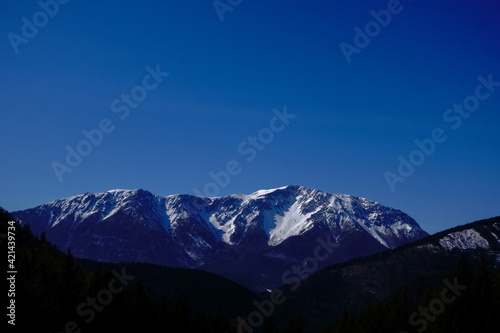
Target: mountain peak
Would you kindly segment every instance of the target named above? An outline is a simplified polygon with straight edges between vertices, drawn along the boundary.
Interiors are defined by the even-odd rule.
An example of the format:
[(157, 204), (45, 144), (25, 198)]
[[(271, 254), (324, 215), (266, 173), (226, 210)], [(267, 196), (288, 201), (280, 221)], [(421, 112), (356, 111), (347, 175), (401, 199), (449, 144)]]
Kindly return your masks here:
[(247, 196), (251, 197), (249, 198), (255, 199), (260, 197), (265, 196), (279, 190), (281, 190), (289, 188), (291, 186), (286, 186), (278, 188), (263, 190), (259, 190)]

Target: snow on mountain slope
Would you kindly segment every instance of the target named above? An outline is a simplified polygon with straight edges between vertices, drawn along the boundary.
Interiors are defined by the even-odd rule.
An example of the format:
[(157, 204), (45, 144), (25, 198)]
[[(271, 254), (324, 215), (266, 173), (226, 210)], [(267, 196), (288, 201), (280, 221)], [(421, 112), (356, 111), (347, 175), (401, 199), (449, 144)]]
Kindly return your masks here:
[[(343, 229), (361, 227), (373, 237), (387, 248), (392, 248), (400, 244), (394, 240), (401, 237), (410, 239), (423, 232), (417, 223), (404, 213), (365, 199), (347, 195), (332, 194), (297, 186), (289, 186), (276, 189), (258, 191), (249, 195), (235, 195), (224, 198), (215, 198), (213, 203), (217, 205), (224, 201), (223, 208), (209, 215), (209, 221), (212, 225), (223, 233), (222, 240), (228, 244), (236, 244), (237, 240), (232, 235), (238, 231), (245, 233), (238, 224), (238, 217), (246, 220), (245, 228), (258, 226), (268, 235), (268, 245), (274, 246), (278, 245), (290, 237), (299, 235), (309, 230), (316, 224), (327, 222), (329, 229), (333, 231), (337, 229), (341, 220)], [(391, 220), (387, 219), (387, 215), (391, 215)]]
[[(451, 250), (457, 248), (462, 250), (469, 249), (474, 249), (478, 248), (488, 249), (490, 246), (487, 240), (482, 237), (478, 232), (473, 229), (468, 229), (463, 231), (451, 233), (445, 237), (439, 240), (440, 245), (447, 250)], [(492, 235), (496, 237), (493, 233)]]
[[(157, 196), (143, 190), (113, 190), (98, 194), (88, 193), (63, 199), (56, 200), (28, 211), (32, 214), (36, 212), (49, 211), (50, 215), (44, 218), (45, 225), (38, 224), (36, 229), (46, 231), (55, 227), (62, 221), (76, 225), (91, 217), (98, 223), (108, 220), (119, 212), (135, 217), (144, 219), (144, 224), (151, 228), (161, 228), (171, 234), (175, 233), (193, 218), (200, 227), (213, 235), (216, 240), (233, 246), (244, 238), (249, 229), (262, 229), (268, 237), (268, 245), (277, 246), (289, 238), (306, 232), (318, 224), (326, 224), (334, 234), (350, 228), (362, 228), (385, 247), (390, 248), (399, 245), (395, 238), (411, 238), (425, 233), (420, 228), (416, 222), (404, 213), (368, 200), (348, 195), (332, 194), (297, 186), (288, 186), (270, 190), (261, 190), (249, 195), (235, 195), (219, 198), (204, 198), (186, 195), (175, 195), (164, 197)], [(195, 235), (190, 236), (195, 239)]]
[(342, 194), (333, 194), (298, 186), (286, 186), (274, 189), (258, 191), (248, 195), (237, 194), (224, 197), (211, 198), (187, 195), (156, 196), (144, 190), (113, 190), (98, 194), (88, 193), (54, 201), (28, 210), (13, 212), (14, 216), (30, 226), (36, 235), (46, 231), (47, 239), (64, 249), (70, 247), (76, 256), (105, 261), (142, 261), (182, 267), (200, 267), (205, 265), (217, 274), (240, 264), (238, 274), (248, 275), (245, 261), (261, 262), (258, 266), (261, 274), (269, 276), (279, 263), (300, 261), (310, 246), (316, 246), (318, 237), (335, 239), (341, 248), (324, 264), (346, 260), (356, 256), (365, 255), (413, 241), (428, 236), (413, 219), (401, 211), (387, 207), (366, 199)]
[(306, 214), (302, 214), (300, 204), (297, 200), (286, 212), (278, 212), (272, 217), (276, 226), (268, 231), (270, 239), (268, 245), (275, 246), (292, 236), (298, 235), (302, 232), (306, 231), (312, 227), (312, 221), (309, 220), (314, 211)]

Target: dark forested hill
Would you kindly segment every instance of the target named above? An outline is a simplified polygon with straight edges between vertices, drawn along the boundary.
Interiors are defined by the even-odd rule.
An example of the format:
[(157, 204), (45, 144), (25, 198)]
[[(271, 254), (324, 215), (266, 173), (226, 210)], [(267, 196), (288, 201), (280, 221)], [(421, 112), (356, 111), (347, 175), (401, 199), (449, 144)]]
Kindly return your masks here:
[(393, 298), (397, 300), (403, 290), (407, 304), (414, 304), (413, 309), (432, 288), (440, 290), (445, 287), (443, 280), (447, 278), (452, 281), (457, 275), (452, 274), (466, 260), (471, 271), (479, 269), (481, 258), (491, 266), (491, 275), (500, 262), (500, 217), (497, 217), (472, 223), (441, 232), (410, 244), (371, 256), (357, 259), (341, 264), (331, 266), (317, 272), (301, 282), (282, 287), (287, 301), (275, 309), (277, 322), (286, 322), (293, 313), (301, 316), (306, 327), (313, 327), (317, 329), (327, 323), (335, 324), (344, 312), (356, 313), (370, 304)]
[[(16, 309), (15, 326), (9, 324), (8, 331), (65, 332), (108, 332), (110, 328), (122, 332), (236, 332), (235, 325), (231, 323), (233, 317), (248, 308), (257, 296), (245, 288), (227, 279), (208, 272), (185, 269), (171, 268), (139, 263), (109, 264), (77, 260), (69, 253), (64, 253), (45, 240), (44, 233), (39, 238), (33, 235), (29, 227), (14, 223), (11, 214), (0, 208), (0, 233), (5, 233), (9, 222), (15, 226), (16, 246)], [(2, 249), (7, 246), (2, 243)]]

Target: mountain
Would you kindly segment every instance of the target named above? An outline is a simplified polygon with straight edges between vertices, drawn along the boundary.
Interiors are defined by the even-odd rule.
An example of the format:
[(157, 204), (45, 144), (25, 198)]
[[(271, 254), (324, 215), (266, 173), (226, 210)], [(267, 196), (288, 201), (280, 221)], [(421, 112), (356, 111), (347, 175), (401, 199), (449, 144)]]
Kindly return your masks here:
[[(63, 250), (70, 248), (76, 257), (109, 262), (142, 262), (177, 267), (199, 268), (228, 277), (254, 290), (261, 290), (277, 287), (287, 280), (283, 274), (294, 265), (301, 265), (301, 278), (310, 263), (317, 269), (354, 258), (372, 254), (423, 238), (427, 235), (413, 219), (403, 212), (366, 199), (344, 194), (333, 194), (298, 186), (288, 186), (275, 189), (258, 191), (249, 195), (234, 195), (212, 198), (188, 195), (158, 196), (144, 190), (114, 190), (102, 193), (88, 193), (54, 201), (31, 209), (13, 212), (13, 216), (24, 224), (29, 224), (35, 235), (45, 234), (47, 239)], [(320, 255), (321, 249), (321, 260), (310, 261)]]
[[(500, 267), (500, 216), (452, 228), (402, 246), (396, 249), (382, 252), (369, 256), (330, 266), (318, 271), (296, 284), (280, 287), (287, 302), (276, 308), (275, 316), (278, 322), (285, 323), (292, 314), (300, 314), (307, 327), (314, 327), (317, 331), (328, 323), (335, 323), (345, 311), (356, 313), (368, 305), (384, 300), (401, 290), (405, 291), (410, 300), (415, 303), (420, 301), (431, 285), (439, 292), (446, 286), (442, 283), (446, 276), (452, 282), (459, 274), (450, 269), (459, 265), (464, 254), (467, 258), (471, 269), (477, 269), (480, 258), (484, 255), (493, 267)], [(417, 310), (418, 306), (411, 306), (411, 312), (402, 318), (404, 322), (412, 312)], [(467, 284), (460, 275), (460, 283)]]
[[(174, 268), (142, 263), (113, 264), (74, 258), (69, 252), (65, 254), (42, 237), (34, 236), (29, 227), (13, 222), (14, 218), (0, 207), (0, 234), (15, 233), (16, 249), (15, 265), (18, 271), (15, 277), (16, 292), (9, 292), (9, 298), (15, 301), (15, 312), (11, 311), (8, 315), (9, 323), (2, 332), (27, 332), (31, 331), (50, 332), (108, 332), (110, 327), (121, 332), (234, 332), (232, 320), (237, 314), (252, 311), (252, 301), (259, 296), (231, 280), (206, 271), (184, 268)], [(6, 245), (0, 237), (0, 244)]]
[[(194, 325), (193, 332), (242, 332), (241, 327), (250, 327), (249, 332), (272, 332), (274, 327), (282, 332), (313, 332), (337, 333), (344, 332), (414, 332), (418, 330), (437, 332), (463, 332), (488, 331), (492, 327), (499, 327), (500, 295), (500, 216), (456, 227), (370, 256), (351, 260), (320, 269), (305, 279), (280, 286), (271, 293), (254, 294), (229, 280), (199, 270), (163, 267), (144, 263), (111, 264), (82, 260), (78, 260), (85, 269), (75, 269), (69, 255), (65, 255), (45, 240), (45, 234), (38, 238), (31, 236), (31, 229), (25, 226), (16, 225), (17, 257), (19, 291), (16, 295), (18, 306), (18, 325), (28, 328), (33, 323), (47, 331), (58, 331), (63, 329), (69, 319), (76, 319), (81, 327), (97, 331), (112, 324), (124, 330), (148, 328), (186, 331), (186, 322)], [(90, 326), (74, 313), (76, 306), (108, 285), (111, 278), (110, 271), (114, 267), (119, 271), (125, 268), (128, 275), (135, 276), (130, 286), (116, 297), (120, 299), (107, 307)], [(433, 307), (431, 312), (436, 314), (436, 320), (424, 321), (420, 310), (436, 305), (446, 289), (453, 285), (452, 304), (447, 297), (444, 313), (440, 307)], [(0, 229), (6, 232), (7, 222), (14, 219), (0, 209)], [(270, 320), (262, 322), (257, 319), (269, 316)], [(411, 316), (419, 313), (416, 320), (410, 321)], [(223, 317), (213, 315), (214, 311), (221, 313)], [(86, 278), (77, 278), (84, 273)]]

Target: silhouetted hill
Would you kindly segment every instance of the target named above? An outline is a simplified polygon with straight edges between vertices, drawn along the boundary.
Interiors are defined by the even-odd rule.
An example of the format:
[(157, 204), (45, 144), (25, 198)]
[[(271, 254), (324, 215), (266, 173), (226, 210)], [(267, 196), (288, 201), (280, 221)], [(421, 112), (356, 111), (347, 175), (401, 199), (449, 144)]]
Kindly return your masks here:
[(371, 304), (385, 299), (404, 289), (409, 301), (417, 302), (430, 287), (441, 287), (446, 274), (457, 266), (462, 255), (466, 255), (473, 268), (477, 267), (480, 258), (483, 254), (495, 267), (499, 265), (500, 253), (500, 216), (489, 219), (478, 221), (443, 231), (412, 243), (403, 245), (393, 250), (386, 251), (367, 257), (355, 259), (345, 263), (330, 266), (316, 272), (299, 284), (281, 287), (287, 300), (284, 304), (276, 308), (276, 320), (281, 323), (288, 321), (291, 313), (302, 316), (306, 326), (318, 328), (329, 322), (334, 324), (345, 311), (356, 312)]
[(12, 223), (13, 219), (9, 213), (0, 208), (0, 232), (6, 232), (9, 221), (16, 229), (16, 268), (18, 272), (16, 279), (16, 325), (7, 327), (19, 331), (60, 332), (69, 326), (73, 330), (100, 332), (108, 331), (111, 326), (116, 331), (131, 332), (145, 331), (152, 332), (179, 331), (186, 332), (235, 332), (235, 326), (230, 323), (235, 314), (247, 309), (256, 295), (243, 287), (225, 278), (203, 271), (163, 267), (155, 265), (138, 263), (110, 264), (75, 259), (69, 251), (65, 254), (45, 240), (44, 232), (40, 237), (34, 236), (28, 226)]
[(93, 261), (81, 259), (79, 261), (84, 268), (93, 272), (104, 272), (108, 270), (112, 267), (118, 267), (125, 266), (128, 274), (132, 275), (145, 286), (151, 289), (152, 294), (158, 297), (165, 297), (170, 300), (174, 300), (180, 297), (185, 298), (187, 302), (192, 310), (215, 313), (219, 312), (227, 318), (233, 318), (243, 311), (247, 311), (251, 309), (251, 305), (254, 299), (258, 298), (258, 295), (233, 281), (223, 277), (206, 271), (182, 268), (174, 268), (158, 265), (139, 263), (128, 263), (121, 265)]

